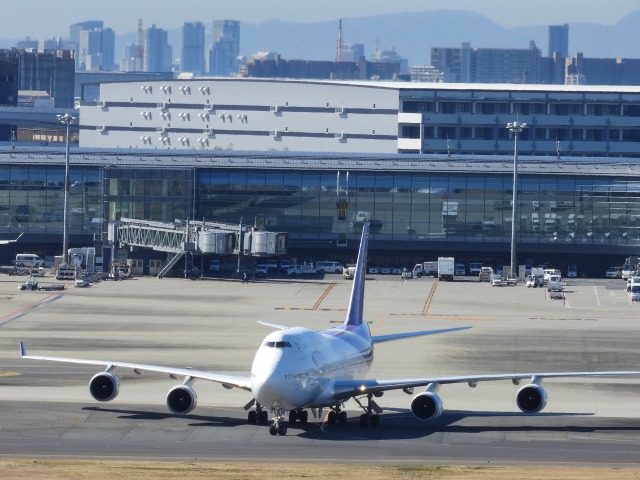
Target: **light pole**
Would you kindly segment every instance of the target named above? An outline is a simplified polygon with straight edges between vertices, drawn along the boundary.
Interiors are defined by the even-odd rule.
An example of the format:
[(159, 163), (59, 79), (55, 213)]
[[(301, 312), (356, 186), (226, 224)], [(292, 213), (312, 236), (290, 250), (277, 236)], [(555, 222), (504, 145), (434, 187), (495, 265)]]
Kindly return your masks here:
[(518, 151), (518, 134), (528, 125), (515, 121), (506, 125), (510, 132), (514, 134), (514, 149), (513, 172), (512, 205), (512, 223), (511, 242), (510, 263), (511, 275), (517, 275), (516, 268), (516, 235), (518, 222), (517, 221), (518, 210), (517, 193), (517, 173)]
[(76, 123), (77, 119), (67, 113), (63, 115), (57, 115), (57, 119), (66, 126), (66, 138), (65, 161), (64, 193), (63, 224), (63, 249), (62, 253), (63, 263), (67, 264), (68, 246), (69, 204), (69, 172), (70, 150), (70, 126)]

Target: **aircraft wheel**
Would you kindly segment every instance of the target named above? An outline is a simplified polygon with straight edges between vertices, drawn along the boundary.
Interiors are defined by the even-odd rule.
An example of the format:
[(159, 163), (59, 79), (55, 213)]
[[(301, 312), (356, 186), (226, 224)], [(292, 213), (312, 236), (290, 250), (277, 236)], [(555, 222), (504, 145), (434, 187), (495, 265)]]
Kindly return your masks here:
[(308, 422), (308, 412), (307, 410), (303, 410), (299, 412), (299, 417), (300, 423), (305, 424), (309, 423)]
[(336, 415), (335, 411), (332, 410), (328, 412), (327, 417), (327, 424), (332, 425), (336, 423)]
[(372, 427), (378, 427), (379, 425), (379, 415), (376, 414), (371, 416), (370, 421)]
[(366, 427), (368, 424), (368, 417), (366, 414), (362, 414), (360, 417), (360, 426), (362, 427)]
[(278, 429), (275, 425), (271, 425), (269, 428), (269, 432), (272, 436), (276, 436), (278, 433)]
[(262, 410), (259, 414), (259, 420), (261, 424), (266, 425), (268, 422), (268, 413), (266, 410)]
[(298, 412), (295, 410), (291, 410), (289, 413), (289, 422), (291, 423), (295, 423), (298, 419)]
[(257, 422), (257, 412), (254, 410), (248, 412), (248, 423), (251, 424), (256, 424)]
[(280, 424), (277, 429), (278, 434), (281, 436), (285, 436), (287, 433), (287, 426), (284, 422), (280, 422)]
[(338, 421), (340, 425), (345, 425), (347, 422), (347, 414), (345, 411), (341, 411), (338, 416)]

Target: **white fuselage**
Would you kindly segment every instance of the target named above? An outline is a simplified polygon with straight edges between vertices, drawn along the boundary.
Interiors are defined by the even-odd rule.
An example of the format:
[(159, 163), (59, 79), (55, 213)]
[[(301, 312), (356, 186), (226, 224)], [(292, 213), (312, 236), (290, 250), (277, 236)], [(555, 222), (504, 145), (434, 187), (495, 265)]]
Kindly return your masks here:
[[(337, 380), (347, 380), (364, 377), (368, 372), (373, 356), (373, 348), (368, 335), (368, 327), (363, 325), (352, 329), (337, 328), (320, 332), (298, 327), (274, 332), (267, 336), (256, 353), (251, 371), (251, 389), (255, 399), (262, 407), (286, 410), (301, 408), (331, 406), (338, 402), (333, 396), (333, 382)], [(362, 329), (367, 329), (366, 334), (362, 335)]]

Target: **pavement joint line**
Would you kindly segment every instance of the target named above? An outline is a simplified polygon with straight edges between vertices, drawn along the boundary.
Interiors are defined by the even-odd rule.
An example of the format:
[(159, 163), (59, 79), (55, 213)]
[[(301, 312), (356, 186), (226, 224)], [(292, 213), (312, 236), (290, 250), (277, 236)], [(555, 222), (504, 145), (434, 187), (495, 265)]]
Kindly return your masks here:
[(313, 306), (313, 310), (317, 310), (319, 306), (333, 288), (337, 283), (336, 281), (333, 281), (325, 290), (324, 292), (318, 300)]
[(26, 315), (34, 310), (50, 303), (62, 297), (64, 294), (58, 294), (52, 293), (40, 300), (24, 307), (3, 317), (0, 320), (7, 318), (8, 319), (0, 323), (0, 328)]
[(429, 295), (425, 303), (423, 310), (422, 315), (427, 315), (428, 310), (430, 305), (430, 303), (433, 297), (438, 284), (434, 283), (431, 288)]

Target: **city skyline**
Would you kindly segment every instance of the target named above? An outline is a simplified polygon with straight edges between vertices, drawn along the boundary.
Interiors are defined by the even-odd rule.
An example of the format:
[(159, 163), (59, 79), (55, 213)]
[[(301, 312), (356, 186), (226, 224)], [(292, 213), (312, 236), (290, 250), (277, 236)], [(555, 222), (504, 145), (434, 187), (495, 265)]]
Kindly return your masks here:
[[(572, 23), (593, 23), (607, 25), (615, 24), (628, 14), (640, 10), (637, 0), (617, 0), (602, 8), (602, 2), (595, 0), (567, 0), (560, 2), (549, 0), (519, 4), (517, 9), (513, 9), (513, 3), (506, 0), (486, 0), (480, 3), (474, 0), (432, 0), (427, 7), (422, 0), (406, 0), (401, 3), (393, 3), (381, 0), (355, 0), (346, 3), (330, 0), (324, 1), (321, 8), (309, 8), (309, 4), (287, 0), (276, 0), (267, 4), (259, 0), (248, 0), (231, 4), (224, 2), (212, 6), (209, 0), (185, 0), (181, 2), (179, 12), (172, 8), (158, 8), (157, 3), (151, 0), (138, 0), (132, 3), (121, 0), (113, 0), (103, 6), (77, 0), (64, 0), (66, 8), (40, 0), (24, 0), (8, 5), (3, 11), (0, 27), (3, 39), (67, 37), (70, 24), (98, 18), (119, 34), (135, 32), (137, 18), (143, 18), (146, 24), (155, 24), (166, 29), (178, 28), (185, 22), (206, 19), (214, 20), (231, 19), (244, 23), (257, 24), (271, 20), (298, 22), (332, 21), (341, 18), (367, 17), (385, 14), (442, 10), (462, 10), (478, 13), (507, 28), (526, 26)], [(40, 15), (32, 15), (37, 10)]]

